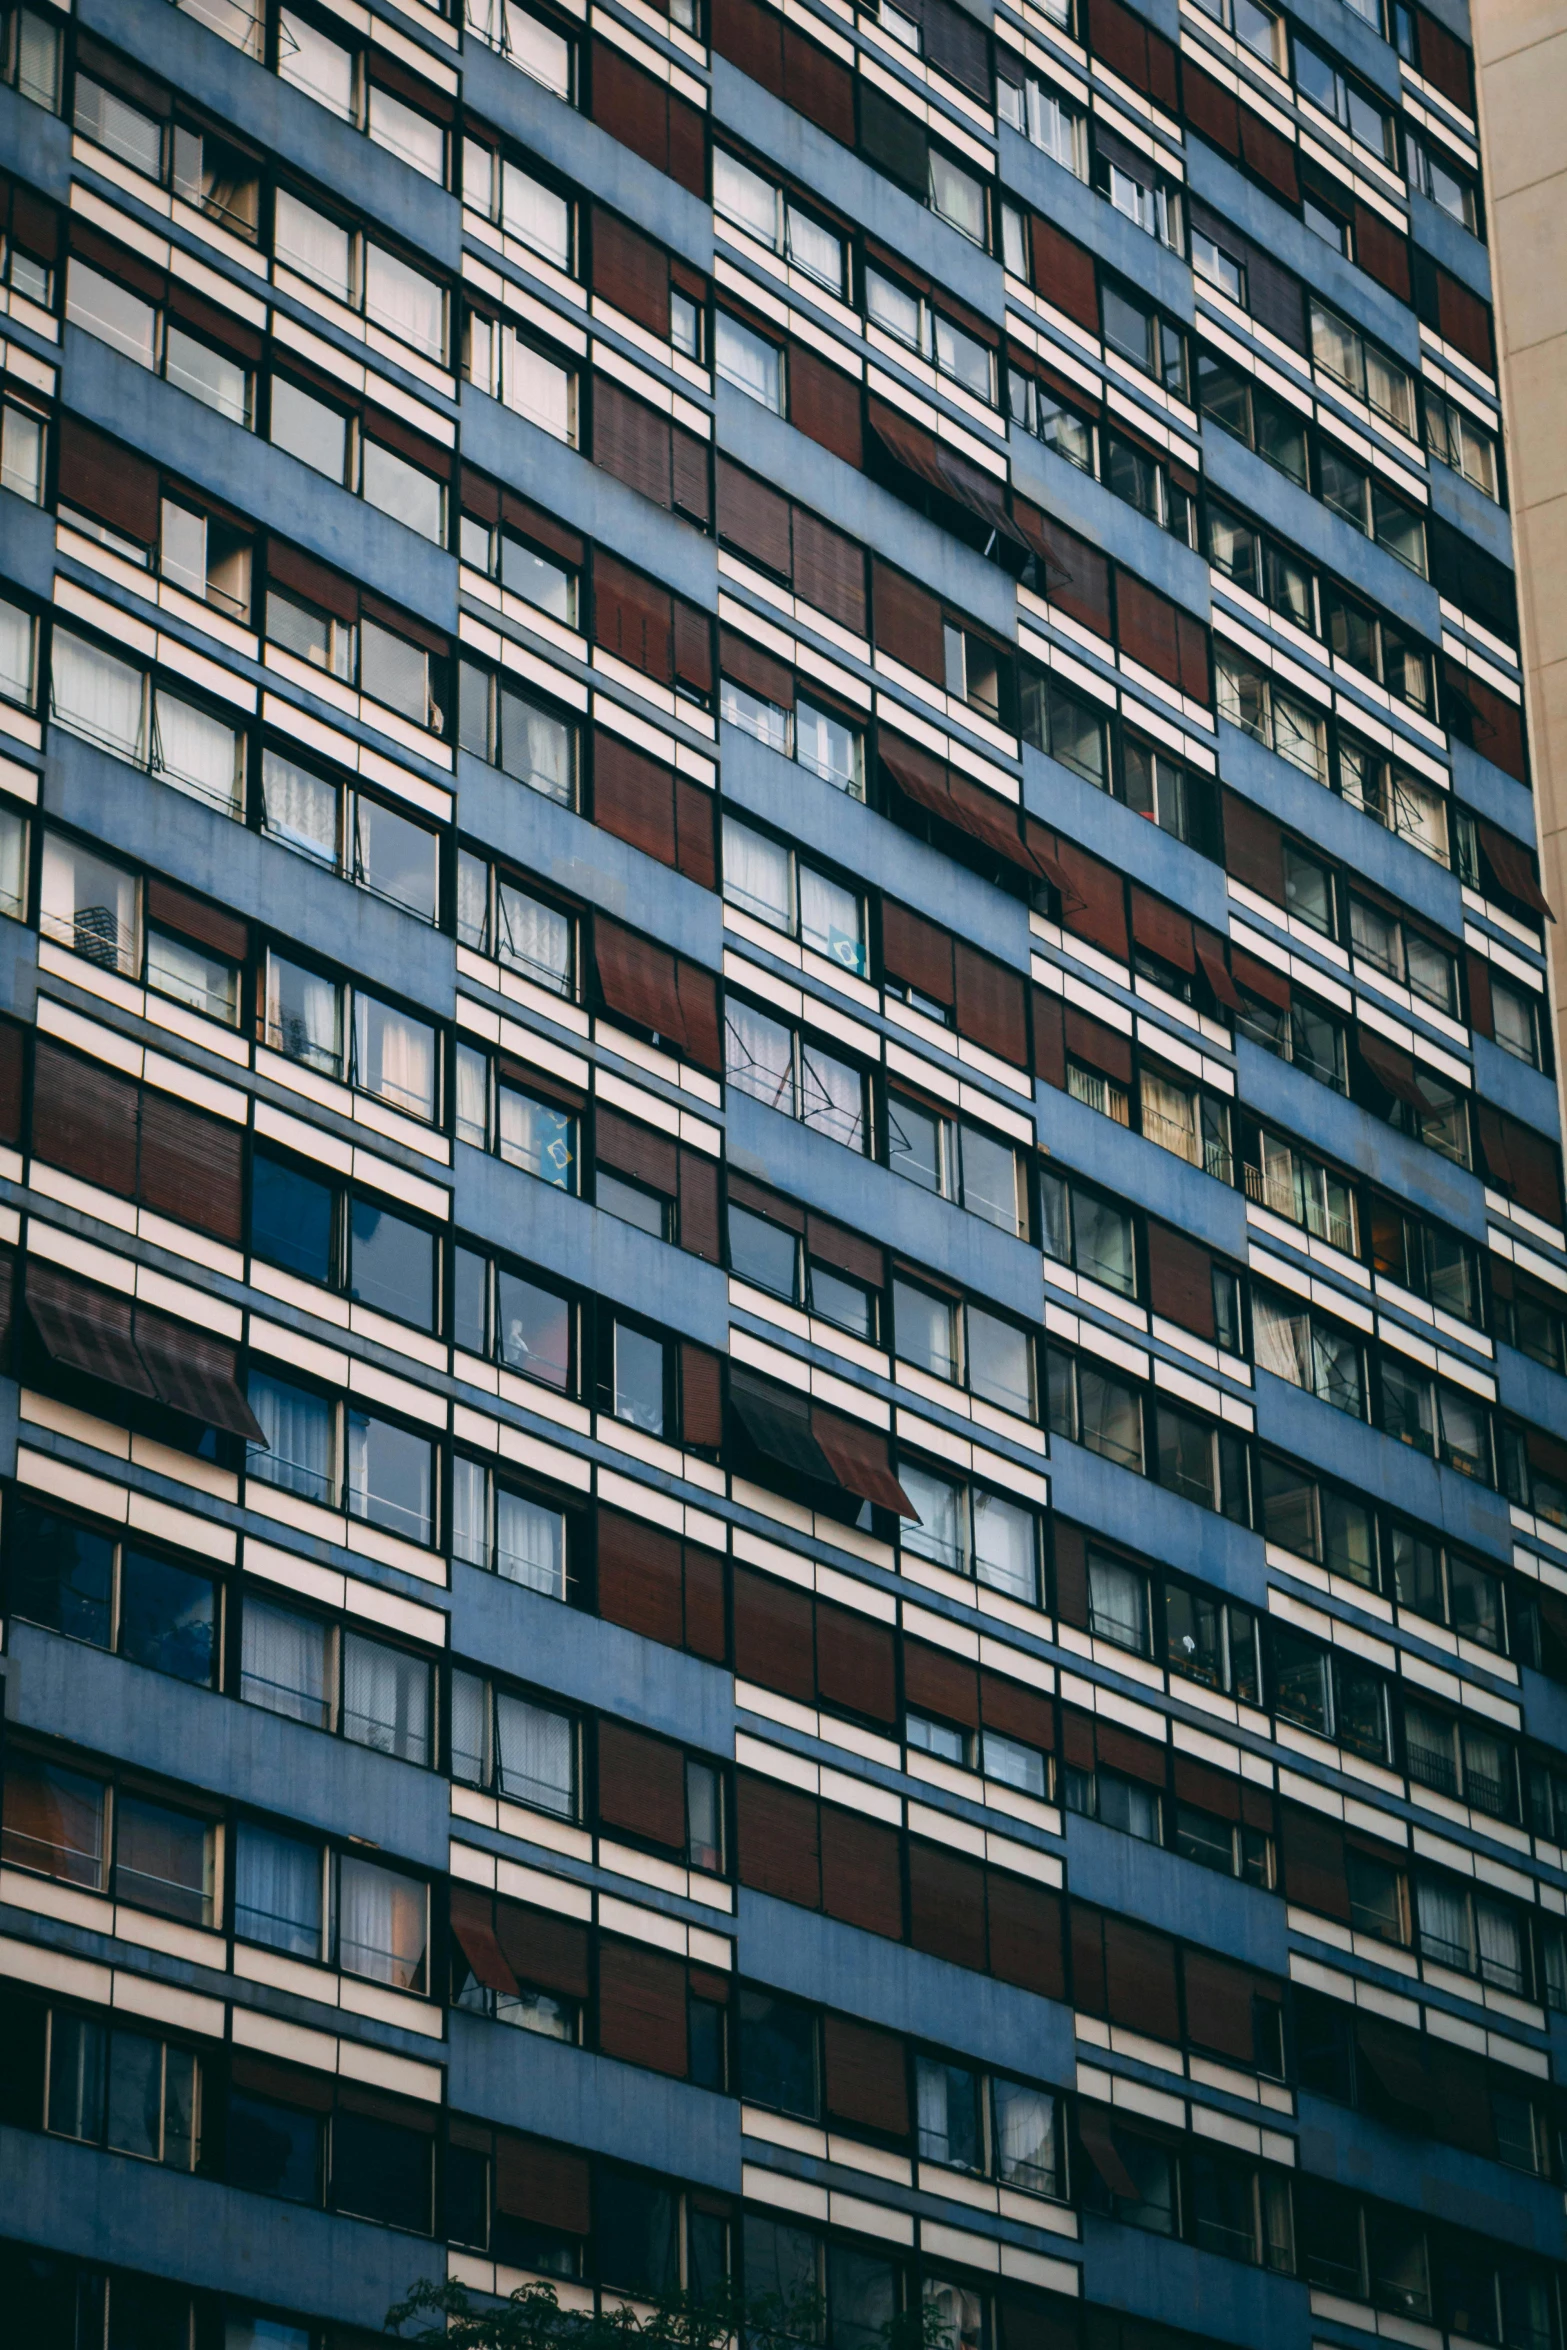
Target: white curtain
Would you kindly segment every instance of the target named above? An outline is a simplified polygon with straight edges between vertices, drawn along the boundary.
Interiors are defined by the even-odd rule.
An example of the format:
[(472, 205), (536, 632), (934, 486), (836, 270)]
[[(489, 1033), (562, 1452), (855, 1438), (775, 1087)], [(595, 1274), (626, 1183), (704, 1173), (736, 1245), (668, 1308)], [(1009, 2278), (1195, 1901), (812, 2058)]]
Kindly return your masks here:
[(153, 305), (73, 256), (69, 266), (67, 294), (67, 319), (147, 369), (155, 366), (157, 313)]
[(565, 1527), (562, 1513), (500, 1487), (496, 1491), (495, 1570), (502, 1576), (559, 1600), (565, 1597)]
[(491, 1776), (491, 1748), (488, 1686), (480, 1677), (454, 1669), (451, 1676), (451, 1736), (453, 1776), (467, 1783), (488, 1786)]
[(246, 1701), (315, 1727), (331, 1728), (330, 1629), (325, 1623), (266, 1602), (246, 1598), (243, 1614), (241, 1697)]
[(338, 787), (270, 749), (265, 754), (263, 777), (264, 819), (267, 831), (290, 847), (335, 867), (339, 854)]
[(435, 1040), (433, 1028), (360, 992), (354, 1002), (356, 1080), (361, 1087), (413, 1115), (429, 1121), (435, 1114)]
[(308, 21), (286, 9), (280, 12), (278, 70), (280, 78), (295, 85), (339, 116), (351, 121), (354, 109), (354, 60), (351, 52), (315, 29)]
[(445, 301), (440, 285), (373, 244), (367, 248), (365, 304), (367, 315), (393, 334), (437, 362), (445, 362)]
[(563, 442), (575, 442), (575, 379), (572, 371), (544, 355), (509, 326), (503, 329), (501, 395), (505, 404)]
[(566, 200), (528, 175), (510, 159), (502, 161), (502, 228), (545, 258), (568, 270), (571, 264), (570, 207)]
[(732, 997), (726, 1009), (726, 1077), (736, 1088), (791, 1116), (794, 1111), (792, 1041), (789, 1029)]
[(488, 1472), (481, 1463), (460, 1455), (453, 1460), (453, 1551), (456, 1558), (481, 1567), (488, 1563)]
[(418, 1658), (351, 1633), (345, 1636), (343, 1658), (343, 1724), (345, 1737), (421, 1766), (430, 1760), (430, 1675), (428, 1666)]
[(1260, 1367), (1306, 1390), (1311, 1386), (1311, 1352), (1309, 1315), (1303, 1310), (1294, 1310), (1264, 1291), (1256, 1291), (1253, 1302), (1256, 1361)]
[(1422, 1947), (1428, 1955), (1465, 1969), (1473, 1961), (1467, 1892), (1442, 1880), (1423, 1876), (1417, 1879), (1416, 1890), (1417, 1914)]
[(776, 247), (778, 236), (778, 208), (776, 192), (770, 183), (722, 150), (715, 148), (713, 157), (714, 209), (722, 216), (742, 226), (770, 248)]
[(562, 98), (571, 98), (571, 52), (567, 42), (516, 1), (512, 0), (501, 0), (477, 0), (488, 21), (496, 26), (495, 33), (487, 36), (503, 47), (511, 62)]
[(0, 911), (17, 918), (25, 906), (27, 894), (27, 865), (28, 827), (25, 819), (11, 809), (0, 809)]
[(237, 731), (222, 720), (187, 703), (160, 687), (155, 694), (155, 770), (167, 781), (210, 802), (232, 816), (240, 811), (240, 746)]
[(966, 1566), (966, 1513), (964, 1488), (906, 1463), (899, 1468), (899, 1482), (918, 1514), (918, 1523), (912, 1527), (905, 1520), (902, 1536), (903, 1548), (962, 1572)]
[(504, 772), (562, 805), (571, 805), (573, 797), (573, 730), (570, 725), (503, 686), (501, 697), (501, 764)]
[(339, 1863), (339, 1963), (344, 1971), (404, 1989), (421, 1989), (428, 1933), (428, 1895), (424, 1885), (374, 1864), (345, 1856)]
[(574, 1815), (574, 1741), (571, 1720), (518, 1698), (496, 1693), (496, 1725), (501, 1791), (536, 1807), (567, 1817)]
[(1037, 1601), (1034, 1521), (1029, 1511), (992, 1493), (977, 1489), (974, 1494), (974, 1536), (976, 1575), (981, 1582), (1004, 1591), (1030, 1606)]
[(145, 682), (142, 672), (59, 629), (54, 632), (52, 651), (53, 713), (59, 723), (139, 764), (144, 760)]
[(572, 925), (569, 917), (505, 882), (498, 884), (498, 958), (528, 973), (534, 980), (558, 994), (569, 995), (572, 983)]
[(921, 2156), (940, 2162), (945, 2161), (948, 2151), (948, 2077), (945, 2065), (921, 2058), (917, 2064), (917, 2113)]
[(251, 1445), (247, 1457), (248, 1473), (312, 1499), (330, 1503), (333, 1498), (331, 1446), (332, 1407), (325, 1399), (283, 1380), (252, 1371), (248, 1392), (250, 1404), (265, 1435), (267, 1450)]
[(488, 1147), (488, 1063), (484, 1055), (472, 1047), (458, 1045), (456, 1052), (456, 1125), (458, 1139), (480, 1149)]
[(439, 182), (444, 179), (445, 139), (440, 125), (372, 83), (369, 91), (367, 129), (372, 141), (394, 153), (427, 178)]
[(434, 543), (440, 543), (443, 533), (444, 503), (441, 483), (433, 476), (410, 463), (374, 439), (365, 436), (362, 445), (362, 490), (365, 501)]
[(278, 1834), (242, 1821), (237, 1837), (235, 1930), (242, 1938), (307, 1958), (322, 1956), (322, 1867), (319, 1847), (305, 1840)]
[(1523, 1946), (1518, 1921), (1509, 1912), (1483, 1899), (1477, 1899), (1475, 1913), (1481, 1971), (1487, 1981), (1512, 1992), (1521, 1993), (1524, 1988)]
[(1057, 2173), (1055, 2100), (1046, 2092), (1003, 2080), (993, 2082), (996, 2107), (1002, 2176), (1033, 2188), (1054, 2189)]
[[(31, 702), (34, 680), (34, 623), (31, 615), (8, 602), (0, 602), (0, 694), (23, 704)], [(13, 486), (8, 479), (5, 486)]]
[(723, 831), (724, 894), (727, 901), (738, 905), (771, 926), (787, 933), (792, 927), (789, 850), (768, 839), (732, 817), (725, 817)]
[(277, 190), (275, 220), (275, 252), (279, 259), (346, 304), (352, 299), (351, 232), (309, 206), (285, 189)]

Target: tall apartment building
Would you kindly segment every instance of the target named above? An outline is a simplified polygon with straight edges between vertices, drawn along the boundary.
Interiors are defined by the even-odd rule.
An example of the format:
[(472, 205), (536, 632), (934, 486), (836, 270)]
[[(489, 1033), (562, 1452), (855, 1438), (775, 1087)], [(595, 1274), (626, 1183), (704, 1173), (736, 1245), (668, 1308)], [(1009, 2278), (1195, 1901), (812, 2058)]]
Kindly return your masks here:
[(874, 2350), (928, 2305), (950, 2350), (1567, 2350), (1567, 1238), (1467, 19), (1460, 0), (875, 0), (402, 0), (4, 0), (0, 561), (0, 1601), (5, 1621), (0, 1947), (0, 2334), (29, 2350), (361, 2350), (416, 2280), (597, 2297), (783, 2292), (824, 2350)]
[[(1477, 93), (1485, 143), (1485, 191), (1492, 218), (1495, 331), (1516, 525), (1527, 718), (1532, 726), (1532, 782), (1540, 797), (1537, 836), (1544, 887), (1558, 904), (1567, 898), (1567, 617), (1567, 476), (1562, 457), (1560, 372), (1567, 357), (1567, 312), (1555, 209), (1567, 169), (1556, 132), (1567, 103), (1567, 11), (1555, 0), (1541, 7), (1532, 0), (1481, 0), (1473, 25)], [(1567, 1005), (1567, 972), (1559, 949), (1551, 970), (1558, 1031)]]

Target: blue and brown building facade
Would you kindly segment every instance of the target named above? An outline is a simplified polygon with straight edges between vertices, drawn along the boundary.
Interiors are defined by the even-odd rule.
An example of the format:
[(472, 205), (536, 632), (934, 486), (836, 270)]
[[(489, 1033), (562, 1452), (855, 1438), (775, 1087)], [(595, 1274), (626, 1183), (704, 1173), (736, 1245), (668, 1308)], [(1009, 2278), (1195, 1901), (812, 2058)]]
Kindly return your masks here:
[(74, 0), (0, 9), (0, 1606), (5, 1620), (0, 1947), (0, 2306), (30, 2350), (360, 2350), (418, 2279), (500, 2296), (542, 2276), (575, 2308), (686, 2290), (813, 2296), (824, 2350), (867, 2350), (928, 2301), (957, 2350), (1563, 2349), (1567, 2307), (1567, 1220), (1467, 17), (1460, 0), (879, 0)]

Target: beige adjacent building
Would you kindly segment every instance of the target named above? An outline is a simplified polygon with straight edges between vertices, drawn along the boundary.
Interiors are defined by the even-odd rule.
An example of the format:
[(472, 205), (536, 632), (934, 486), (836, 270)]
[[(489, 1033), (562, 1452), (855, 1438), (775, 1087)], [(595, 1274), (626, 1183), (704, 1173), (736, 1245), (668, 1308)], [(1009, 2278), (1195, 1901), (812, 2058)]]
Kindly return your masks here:
[[(1472, 23), (1482, 124), (1496, 328), (1501, 363), (1510, 493), (1520, 578), (1520, 612), (1543, 884), (1561, 923), (1567, 924), (1567, 0), (1473, 0)], [(1558, 1045), (1567, 1034), (1567, 940), (1558, 926), (1551, 940)]]

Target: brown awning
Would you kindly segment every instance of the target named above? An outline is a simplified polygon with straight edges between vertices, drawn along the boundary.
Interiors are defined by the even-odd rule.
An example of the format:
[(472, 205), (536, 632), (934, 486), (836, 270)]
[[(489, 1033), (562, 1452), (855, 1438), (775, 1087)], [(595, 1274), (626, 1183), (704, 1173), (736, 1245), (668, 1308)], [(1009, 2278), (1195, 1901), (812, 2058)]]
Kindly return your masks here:
[(838, 1478), (812, 1431), (810, 1407), (805, 1398), (795, 1398), (786, 1390), (766, 1390), (739, 1377), (730, 1379), (730, 1402), (745, 1432), (760, 1453), (779, 1466), (824, 1484), (837, 1484)]
[(34, 1328), (50, 1359), (64, 1368), (97, 1378), (126, 1392), (161, 1401), (171, 1409), (264, 1446), (266, 1437), (237, 1382), (234, 1348), (177, 1320), (132, 1304), (131, 1300), (40, 1263), (28, 1267), (26, 1304)]
[(175, 1410), (264, 1446), (266, 1436), (236, 1380), (234, 1349), (181, 1323), (137, 1307), (134, 1322), (135, 1345), (160, 1399)]
[(1023, 871), (1036, 871), (1035, 860), (1029, 855), (1018, 832), (1015, 813), (1008, 804), (922, 750), (883, 730), (878, 745), (882, 763), (899, 789), (931, 813), (968, 834)]
[(26, 1303), (33, 1326), (51, 1360), (63, 1368), (101, 1379), (126, 1391), (152, 1398), (158, 1392), (137, 1350), (132, 1333), (133, 1309), (129, 1298), (101, 1290), (47, 1266), (30, 1261), (27, 1272)]
[(873, 430), (895, 461), (984, 520), (1003, 537), (1024, 549), (1029, 545), (1008, 511), (1004, 484), (958, 452), (945, 446), (935, 435), (874, 396), (869, 403), (869, 419)]
[(1197, 926), (1195, 930), (1195, 943), (1198, 960), (1216, 1001), (1232, 1011), (1239, 1012), (1244, 1008), (1225, 958), (1223, 943), (1217, 935)]
[(837, 1482), (851, 1494), (916, 1522), (918, 1515), (889, 1466), (885, 1436), (844, 1415), (814, 1404), (811, 1411), (811, 1432), (827, 1460)]
[(476, 1980), (484, 1988), (515, 1996), (519, 1983), (501, 1950), (493, 1928), (490, 1900), (459, 1887), (453, 1891), (450, 1919), (452, 1931)]
[(679, 1043), (685, 1027), (679, 1004), (675, 959), (670, 952), (600, 916), (594, 930), (595, 963), (603, 997), (609, 1009), (658, 1034), (666, 1034)]
[(1356, 1046), (1361, 1059), (1374, 1078), (1385, 1090), (1423, 1115), (1429, 1114), (1430, 1106), (1418, 1085), (1413, 1056), (1361, 1026), (1357, 1031)]
[(1482, 851), (1503, 890), (1545, 918), (1555, 919), (1537, 880), (1532, 859), (1526, 848), (1495, 826), (1477, 818), (1477, 830)]

